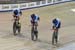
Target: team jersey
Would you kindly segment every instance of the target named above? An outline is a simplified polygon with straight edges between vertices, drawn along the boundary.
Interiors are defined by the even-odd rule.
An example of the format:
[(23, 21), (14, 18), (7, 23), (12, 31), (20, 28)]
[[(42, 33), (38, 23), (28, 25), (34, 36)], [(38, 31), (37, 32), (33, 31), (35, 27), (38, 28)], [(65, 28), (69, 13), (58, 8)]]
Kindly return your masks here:
[(60, 28), (61, 24), (61, 22), (59, 18), (57, 18), (52, 21), (53, 22), (53, 26), (57, 28)]
[(18, 17), (19, 15), (20, 17), (22, 13), (20, 9), (14, 9), (13, 12), (14, 15)]
[(40, 16), (36, 15), (34, 17), (29, 20), (32, 21), (34, 24), (34, 22), (38, 22), (39, 21), (39, 17)]

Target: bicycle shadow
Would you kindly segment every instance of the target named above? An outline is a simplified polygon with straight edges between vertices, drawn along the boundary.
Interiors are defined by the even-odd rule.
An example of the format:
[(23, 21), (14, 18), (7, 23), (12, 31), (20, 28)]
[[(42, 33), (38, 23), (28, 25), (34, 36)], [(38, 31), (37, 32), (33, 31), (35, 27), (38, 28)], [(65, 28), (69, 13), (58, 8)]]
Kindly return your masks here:
[[(30, 39), (29, 35), (23, 35), (23, 33), (19, 34), (18, 33), (15, 37), (13, 33), (9, 32), (2, 32), (3, 36), (2, 34), (1, 37), (1, 38), (6, 39), (12, 39), (12, 38), (20, 40), (30, 40)], [(3, 34), (3, 33), (4, 33), (5, 34)]]
[(37, 42), (48, 44), (51, 44), (51, 41), (49, 41), (38, 39)]

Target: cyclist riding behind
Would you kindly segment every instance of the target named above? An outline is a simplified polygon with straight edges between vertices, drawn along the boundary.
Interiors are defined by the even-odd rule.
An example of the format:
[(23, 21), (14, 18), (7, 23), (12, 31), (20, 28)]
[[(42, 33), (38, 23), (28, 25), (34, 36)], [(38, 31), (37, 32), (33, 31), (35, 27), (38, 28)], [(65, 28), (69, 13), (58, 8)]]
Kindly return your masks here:
[(38, 37), (38, 31), (37, 28), (39, 19), (40, 20), (39, 16), (38, 16), (35, 14), (31, 14), (31, 20), (30, 20), (32, 28), (31, 26), (31, 36), (32, 40), (34, 40), (34, 36), (35, 36), (37, 41)]
[(31, 20), (31, 25), (34, 26), (38, 26), (38, 21), (40, 20), (39, 16), (38, 16), (35, 14), (31, 14), (31, 18), (30, 22)]

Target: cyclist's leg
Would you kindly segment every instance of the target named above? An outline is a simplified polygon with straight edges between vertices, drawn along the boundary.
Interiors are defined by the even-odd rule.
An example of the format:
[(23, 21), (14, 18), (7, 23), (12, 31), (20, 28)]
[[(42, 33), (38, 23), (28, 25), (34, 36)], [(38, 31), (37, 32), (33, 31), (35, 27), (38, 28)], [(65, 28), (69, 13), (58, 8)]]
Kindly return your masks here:
[(19, 23), (18, 30), (19, 35), (20, 34), (21, 28), (21, 23)]
[(34, 39), (34, 26), (32, 26), (31, 31), (31, 37), (33, 41)]
[(57, 45), (58, 39), (58, 29), (57, 28), (55, 35), (55, 39)]
[(19, 17), (16, 17), (16, 29), (20, 35), (21, 23), (19, 21)]
[(13, 26), (13, 32), (15, 36), (16, 34), (16, 23), (14, 21)]
[(37, 31), (36, 32), (36, 39), (38, 39), (38, 31), (37, 27), (39, 26), (36, 26)]
[(36, 32), (36, 41), (38, 38), (38, 32)]
[(38, 23), (36, 21), (35, 26), (35, 31), (36, 41), (38, 38), (38, 31), (37, 26), (38, 28)]
[(37, 26), (35, 26), (34, 29), (34, 35), (37, 41), (38, 35)]

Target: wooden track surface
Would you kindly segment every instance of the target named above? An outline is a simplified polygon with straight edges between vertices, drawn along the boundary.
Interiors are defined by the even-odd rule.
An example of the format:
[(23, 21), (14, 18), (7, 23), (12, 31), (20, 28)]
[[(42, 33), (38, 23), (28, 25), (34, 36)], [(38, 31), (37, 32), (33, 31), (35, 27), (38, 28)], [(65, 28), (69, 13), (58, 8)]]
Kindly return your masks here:
[[(64, 3), (48, 6), (39, 8), (27, 10), (23, 10), (23, 14), (21, 18), (21, 27), (22, 25), (21, 31), (21, 35), (14, 36), (12, 32), (12, 25), (13, 21), (11, 21), (13, 17), (12, 18), (12, 13), (10, 12), (4, 12), (0, 13), (0, 50), (55, 50), (62, 47), (67, 44), (74, 42), (75, 42), (75, 12), (72, 12), (71, 9), (75, 9), (75, 2), (66, 2), (68, 3)], [(39, 31), (39, 40), (35, 42), (31, 40), (31, 39), (30, 35), (31, 37), (30, 28), (31, 30), (30, 21), (30, 15), (33, 13), (38, 14), (40, 16), (41, 20), (40, 20), (38, 29)], [(58, 17), (61, 19), (62, 25), (61, 29), (59, 31), (59, 40), (58, 47), (56, 47), (54, 48), (51, 43), (52, 39), (52, 31), (51, 29), (52, 23), (51, 23), (53, 18), (55, 18)]]

